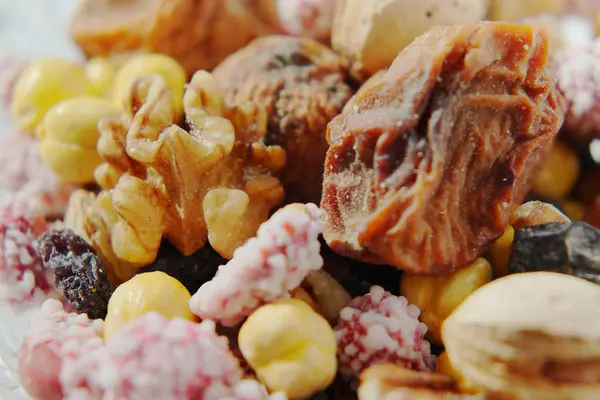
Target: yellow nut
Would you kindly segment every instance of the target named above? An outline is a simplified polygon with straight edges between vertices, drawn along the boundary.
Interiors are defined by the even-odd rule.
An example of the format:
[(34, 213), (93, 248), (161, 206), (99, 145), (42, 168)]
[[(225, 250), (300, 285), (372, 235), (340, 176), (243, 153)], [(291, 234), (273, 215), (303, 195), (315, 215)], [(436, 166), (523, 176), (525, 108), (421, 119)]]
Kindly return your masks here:
[(544, 163), (533, 179), (532, 191), (537, 195), (548, 200), (559, 200), (563, 199), (570, 193), (577, 181), (580, 171), (580, 167), (577, 152), (565, 144), (560, 142), (556, 142), (547, 157)]
[(474, 291), (485, 284), (491, 281), (491, 266), (484, 258), (478, 258), (471, 264), (449, 275), (441, 276), (430, 276), (405, 273), (401, 279), (401, 294), (407, 298), (410, 304), (415, 304), (421, 311), (420, 320), (428, 326), (428, 338), (437, 343), (442, 343), (441, 334), (441, 326), (443, 322), (452, 312), (458, 306)]
[(71, 61), (53, 58), (43, 58), (32, 62), (20, 75), (14, 87), (10, 112), (18, 129), (30, 133), (34, 133), (35, 128), (50, 108), (61, 101), (72, 97), (95, 93), (89, 82), (81, 65)]
[(336, 340), (332, 329), (327, 321), (302, 300), (289, 298), (279, 300), (259, 308), (246, 321), (239, 331), (238, 344), (243, 355), (264, 385), (273, 392), (282, 391), (291, 399), (305, 398), (329, 386), (335, 377), (337, 369), (336, 350)]
[(113, 95), (115, 100), (120, 106), (125, 106), (131, 90), (131, 85), (135, 83), (141, 77), (153, 74), (159, 74), (164, 78), (172, 92), (176, 115), (179, 117), (183, 114), (183, 98), (186, 80), (186, 73), (179, 63), (174, 59), (166, 55), (160, 54), (152, 54), (144, 53), (132, 56), (118, 71), (115, 80), (113, 90)]
[(93, 87), (97, 95), (108, 99), (112, 98), (112, 89), (117, 70), (113, 63), (107, 59), (102, 57), (94, 57), (87, 62), (85, 66), (85, 73), (90, 83)]
[(453, 377), (455, 381), (458, 388), (462, 393), (471, 394), (478, 394), (479, 392), (467, 379), (467, 378), (454, 368), (449, 357), (448, 358), (447, 352), (443, 352), (438, 358), (436, 364), (435, 372)]
[(514, 229), (511, 225), (507, 225), (505, 231), (501, 237), (499, 238), (490, 246), (487, 257), (493, 268), (493, 272), (494, 278), (499, 278), (508, 275), (508, 269), (511, 247), (514, 236)]
[(128, 281), (120, 285), (114, 292), (109, 301), (107, 314), (104, 326), (104, 336), (107, 340), (120, 329), (122, 325), (148, 312), (157, 312), (170, 319), (178, 317), (193, 321), (196, 317), (190, 312), (188, 304), (191, 296), (187, 289), (177, 280), (162, 272), (149, 272), (136, 275)]
[(98, 123), (101, 118), (120, 115), (121, 111), (118, 106), (107, 100), (95, 97), (76, 97), (62, 101), (50, 109), (36, 130), (36, 134), (40, 141), (40, 154), (44, 163), (63, 179), (70, 182), (85, 183), (94, 181), (94, 171), (102, 161), (96, 150), (96, 144), (99, 138)]

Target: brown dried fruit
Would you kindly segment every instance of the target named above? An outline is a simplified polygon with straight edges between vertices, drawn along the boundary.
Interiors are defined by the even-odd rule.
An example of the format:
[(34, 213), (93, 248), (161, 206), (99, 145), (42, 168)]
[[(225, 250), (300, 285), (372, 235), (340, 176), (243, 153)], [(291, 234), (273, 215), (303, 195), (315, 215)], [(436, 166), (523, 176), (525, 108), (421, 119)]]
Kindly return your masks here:
[[(212, 69), (225, 57), (248, 43), (257, 36), (280, 32), (273, 7), (267, 2), (248, 1), (236, 2), (235, 7), (223, 0), (128, 0), (124, 1), (106, 0), (82, 0), (71, 22), (71, 34), (87, 57), (112, 55), (142, 49), (150, 52), (167, 54), (180, 62), (189, 75), (199, 69)], [(231, 33), (234, 26), (236, 33)]]
[(154, 261), (163, 236), (185, 256), (190, 255), (205, 245), (207, 238), (215, 250), (223, 257), (230, 258), (237, 247), (254, 235), (260, 224), (266, 220), (270, 212), (284, 198), (281, 183), (270, 174), (285, 165), (285, 151), (278, 146), (266, 146), (261, 142), (265, 133), (266, 119), (265, 111), (249, 103), (224, 109), (221, 89), (211, 75), (204, 71), (198, 71), (187, 86), (183, 101), (190, 133), (174, 124), (174, 106), (169, 88), (161, 76), (155, 75), (142, 78), (133, 86), (128, 108), (131, 123), (127, 126), (123, 121), (110, 120), (102, 122), (98, 151), (106, 162), (96, 172), (96, 179), (105, 189), (109, 189), (113, 207), (118, 217), (111, 229), (112, 248), (119, 259), (138, 265), (146, 265)]
[(403, 399), (422, 400), (465, 400), (470, 399), (474, 400), (484, 399), (480, 396), (461, 395), (456, 393), (457, 389), (453, 377), (437, 373), (421, 372), (411, 370), (391, 364), (376, 364), (363, 372), (360, 377), (361, 383), (358, 392), (359, 400), (399, 400)]
[(563, 121), (564, 101), (546, 70), (547, 53), (545, 33), (539, 27), (498, 22), (487, 22), (474, 25), (435, 28), (420, 37), (400, 53), (388, 71), (369, 80), (328, 127), (328, 139), (331, 145), (326, 158), (322, 207), (328, 213), (324, 233), (327, 243), (336, 252), (367, 261), (385, 263), (416, 273), (440, 273), (452, 271), (471, 262), (504, 232), (509, 214), (520, 202), (528, 189), (531, 174), (551, 143)]
[(328, 48), (310, 39), (279, 36), (258, 38), (248, 46), (229, 57), (214, 70), (215, 77), (226, 90), (226, 101), (230, 104), (251, 101), (266, 108), (268, 120), (266, 143), (280, 145), (285, 149), (288, 159), (286, 167), (282, 172), (281, 178), (289, 201), (308, 202), (319, 202), (321, 197), (323, 166), (328, 145), (325, 136), (326, 124), (338, 114), (353, 92), (346, 82), (347, 76), (340, 63), (340, 58)]

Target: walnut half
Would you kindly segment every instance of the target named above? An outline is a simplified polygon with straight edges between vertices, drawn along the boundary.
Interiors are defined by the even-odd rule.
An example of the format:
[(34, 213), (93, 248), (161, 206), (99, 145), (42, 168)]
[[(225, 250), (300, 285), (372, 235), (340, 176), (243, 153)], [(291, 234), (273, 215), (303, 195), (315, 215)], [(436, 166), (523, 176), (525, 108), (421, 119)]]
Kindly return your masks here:
[(215, 250), (224, 258), (231, 258), (234, 250), (246, 240), (254, 235), (259, 225), (266, 220), (271, 210), (282, 201), (284, 193), (281, 184), (271, 173), (285, 166), (285, 152), (280, 146), (265, 146), (262, 142), (266, 128), (266, 112), (250, 103), (225, 108), (220, 87), (210, 74), (204, 71), (197, 71), (188, 85), (183, 101), (189, 132), (174, 124), (174, 109), (169, 88), (161, 76), (154, 75), (141, 78), (133, 87), (127, 103), (130, 123), (124, 118), (120, 121), (104, 121), (98, 146), (99, 153), (106, 162), (96, 170), (96, 179), (110, 194), (114, 210), (118, 217), (111, 233), (112, 248), (119, 259), (139, 265), (147, 265), (155, 259), (162, 237), (167, 238), (183, 255), (189, 255), (203, 247), (208, 239)]

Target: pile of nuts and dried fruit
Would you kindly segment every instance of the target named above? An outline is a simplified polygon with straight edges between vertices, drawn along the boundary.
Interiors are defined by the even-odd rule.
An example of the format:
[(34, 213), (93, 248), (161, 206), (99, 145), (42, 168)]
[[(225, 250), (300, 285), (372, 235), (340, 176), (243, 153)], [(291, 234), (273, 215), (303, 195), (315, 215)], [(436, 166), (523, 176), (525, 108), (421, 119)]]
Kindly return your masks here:
[(600, 221), (600, 83), (600, 38), (594, 40), (594, 1), (413, 0), (293, 0), (241, 1), (235, 8), (217, 0), (135, 1), (84, 0), (71, 24), (72, 36), (88, 58), (84, 63), (52, 58), (0, 64), (12, 116), (18, 131), (0, 145), (1, 189), (8, 193), (0, 204), (0, 296), (13, 307), (43, 302), (20, 348), (19, 373), (23, 388), (36, 400), (241, 399), (600, 399), (595, 343), (600, 339)]

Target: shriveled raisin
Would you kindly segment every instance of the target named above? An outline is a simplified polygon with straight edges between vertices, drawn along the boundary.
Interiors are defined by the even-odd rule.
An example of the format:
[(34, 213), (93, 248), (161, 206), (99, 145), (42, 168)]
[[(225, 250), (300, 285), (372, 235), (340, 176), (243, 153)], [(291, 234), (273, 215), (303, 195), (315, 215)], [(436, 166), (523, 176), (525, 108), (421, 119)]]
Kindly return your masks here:
[(70, 229), (53, 229), (39, 237), (38, 251), (44, 266), (53, 272), (56, 286), (78, 313), (86, 313), (90, 319), (102, 318), (106, 316), (108, 302), (115, 288), (110, 282), (106, 272), (93, 247)]
[(545, 155), (563, 121), (564, 101), (547, 70), (547, 37), (542, 27), (501, 22), (485, 22), (472, 25), (433, 28), (403, 50), (388, 70), (372, 77), (346, 105), (343, 112), (329, 123), (327, 137), (330, 144), (326, 160), (321, 207), (326, 211), (324, 236), (329, 246), (338, 253), (365, 261), (392, 265), (416, 273), (448, 273), (471, 262), (504, 232), (510, 213), (520, 202), (529, 188), (532, 173)]

